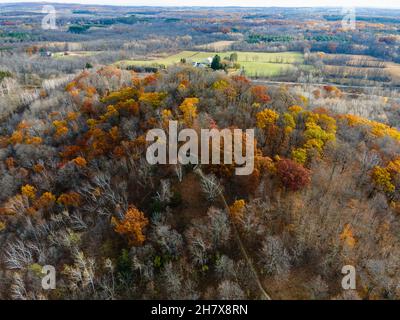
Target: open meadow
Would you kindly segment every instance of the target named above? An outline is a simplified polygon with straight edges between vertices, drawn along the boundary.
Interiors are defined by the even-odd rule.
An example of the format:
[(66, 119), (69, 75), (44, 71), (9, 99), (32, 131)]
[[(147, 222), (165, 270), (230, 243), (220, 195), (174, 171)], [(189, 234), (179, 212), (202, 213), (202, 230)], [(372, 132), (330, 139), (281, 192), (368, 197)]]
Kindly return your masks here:
[[(283, 72), (292, 69), (294, 64), (302, 64), (304, 61), (302, 52), (281, 52), (277, 53), (255, 52), (236, 52), (238, 56), (238, 62), (243, 70), (245, 75), (251, 77), (269, 77), (278, 75)], [(142, 60), (128, 60), (120, 61), (119, 64), (124, 65), (147, 66), (164, 66), (166, 67), (179, 62), (184, 59), (188, 62), (194, 62), (198, 63), (207, 62), (207, 59), (211, 59), (217, 54), (222, 58), (229, 57), (234, 51), (218, 52), (194, 51), (182, 51), (180, 53), (156, 59)]]

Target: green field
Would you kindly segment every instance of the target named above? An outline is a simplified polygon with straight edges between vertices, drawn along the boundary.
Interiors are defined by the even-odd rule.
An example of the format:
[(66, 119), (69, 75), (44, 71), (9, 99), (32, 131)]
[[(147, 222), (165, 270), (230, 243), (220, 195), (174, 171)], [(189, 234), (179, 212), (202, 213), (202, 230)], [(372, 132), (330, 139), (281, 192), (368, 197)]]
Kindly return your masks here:
[[(303, 62), (303, 54), (299, 52), (286, 52), (274, 53), (252, 52), (236, 52), (238, 55), (238, 62), (244, 70), (247, 76), (264, 76), (266, 77), (278, 75), (284, 70), (292, 68), (295, 62), (302, 64)], [(229, 57), (232, 52), (220, 52), (184, 51), (180, 52), (180, 53), (163, 58), (152, 60), (128, 60), (120, 61), (119, 64), (143, 66), (156, 66), (161, 65), (168, 66), (179, 62), (184, 58), (188, 62), (203, 62), (208, 58), (213, 57), (217, 54), (222, 57), (220, 58)]]

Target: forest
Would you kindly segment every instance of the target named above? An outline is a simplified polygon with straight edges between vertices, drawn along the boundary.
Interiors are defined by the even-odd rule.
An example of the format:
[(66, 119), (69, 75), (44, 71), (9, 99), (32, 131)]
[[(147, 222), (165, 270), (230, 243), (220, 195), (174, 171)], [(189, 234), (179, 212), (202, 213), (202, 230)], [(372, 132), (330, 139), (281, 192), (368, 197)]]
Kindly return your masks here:
[[(338, 36), (336, 10), (272, 8), (267, 15), (260, 10), (196, 8), (181, 10), (162, 8), (108, 7), (58, 4), (60, 25), (58, 31), (26, 27), (40, 23), (39, 3), (23, 7), (31, 15), (19, 15), (20, 4), (0, 4), (0, 200), (0, 299), (95, 299), (102, 300), (131, 299), (229, 299), (367, 300), (400, 298), (400, 97), (398, 92), (399, 30), (392, 10), (361, 10), (360, 28)], [(170, 121), (176, 122), (179, 130), (192, 129), (200, 135), (201, 129), (243, 129), (239, 141), (244, 147), (249, 141), (246, 129), (254, 129), (254, 170), (248, 175), (235, 175), (238, 164), (150, 164), (145, 155), (150, 143), (145, 137), (151, 129), (169, 130)], [(290, 71), (270, 73), (267, 77), (244, 72), (251, 62), (270, 70), (276, 64), (291, 64)], [(342, 267), (351, 265), (356, 269), (356, 287), (346, 291), (342, 285)], [(52, 266), (57, 274), (56, 288), (44, 291), (42, 282), (44, 266)], [(326, 37), (317, 37), (321, 25), (309, 22), (310, 17), (326, 21)], [(309, 21), (301, 36), (298, 27), (305, 18)], [(265, 23), (271, 23), (270, 35), (264, 32)], [(210, 11), (217, 13), (212, 20), (208, 15)], [(203, 62), (210, 55), (212, 62)]]

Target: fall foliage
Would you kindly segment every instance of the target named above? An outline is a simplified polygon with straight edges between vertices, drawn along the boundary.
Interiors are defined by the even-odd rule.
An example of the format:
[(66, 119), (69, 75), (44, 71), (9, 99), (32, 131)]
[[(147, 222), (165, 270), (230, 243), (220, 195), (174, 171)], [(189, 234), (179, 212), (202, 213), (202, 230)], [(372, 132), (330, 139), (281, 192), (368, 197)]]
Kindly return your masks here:
[(230, 206), (230, 213), (234, 221), (239, 221), (243, 218), (245, 207), (245, 201), (242, 199), (238, 200), (234, 200), (236, 201)]
[(199, 103), (199, 99), (195, 98), (186, 98), (179, 107), (183, 114), (183, 120), (186, 125), (190, 127), (193, 123), (193, 122), (197, 115), (197, 104)]
[[(47, 253), (56, 248), (58, 253), (52, 258), (64, 272), (60, 276), (65, 283), (74, 283), (74, 274), (84, 274), (85, 287), (79, 287), (86, 297), (96, 291), (103, 292), (106, 259), (117, 287), (127, 297), (141, 297), (141, 293), (156, 297), (165, 297), (166, 270), (190, 280), (198, 287), (198, 277), (209, 276), (215, 279), (237, 279), (244, 286), (242, 270), (247, 265), (238, 248), (239, 238), (263, 281), (275, 281), (273, 277), (298, 277), (297, 271), (308, 267), (308, 254), (329, 273), (337, 272), (339, 264), (354, 262), (366, 264), (377, 255), (382, 259), (389, 259), (387, 252), (394, 249), (396, 227), (386, 221), (395, 221), (400, 208), (400, 157), (390, 149), (400, 143), (398, 130), (386, 124), (356, 116), (338, 114), (324, 107), (309, 108), (310, 101), (282, 88), (255, 86), (243, 76), (209, 73), (184, 65), (172, 68), (155, 75), (138, 78), (129, 71), (110, 68), (83, 72), (59, 94), (72, 104), (36, 117), (10, 122), (0, 144), (4, 153), (1, 163), (3, 190), (0, 211), (0, 237), (5, 234), (18, 241), (35, 241), (23, 233), (13, 233), (18, 226), (25, 225), (28, 231), (34, 229)], [(255, 128), (254, 170), (249, 176), (238, 176), (234, 174), (237, 163), (217, 165), (180, 165), (151, 166), (146, 160), (146, 133), (153, 128), (167, 129), (169, 120), (177, 120), (180, 127), (218, 129)], [(121, 277), (131, 285), (135, 282), (139, 289), (130, 295), (123, 287)], [(248, 286), (248, 297), (259, 297), (257, 288)], [(336, 90), (323, 90), (321, 97), (336, 97)], [(214, 290), (224, 290), (225, 282), (216, 289), (207, 281), (211, 295)], [(113, 89), (105, 88), (95, 80), (100, 78)], [(372, 252), (364, 252), (360, 243), (367, 243)], [(242, 152), (249, 137), (242, 134)], [(221, 139), (220, 150), (222, 156), (225, 141)], [(160, 288), (160, 292), (153, 291), (151, 283)], [(122, 86), (111, 82), (127, 80)], [(51, 91), (42, 100), (53, 98)], [(34, 253), (30, 265), (37, 263)], [(375, 282), (366, 276), (366, 284)], [(201, 179), (199, 169), (208, 180)], [(95, 282), (88, 292), (91, 278)], [(369, 234), (377, 235), (372, 242)], [(19, 270), (31, 270), (23, 265)], [(229, 207), (225, 207), (221, 194)], [(96, 265), (96, 271), (89, 269)]]
[(292, 191), (297, 191), (303, 188), (309, 184), (311, 179), (310, 176), (310, 171), (299, 164), (289, 159), (282, 159), (278, 161), (276, 166), (278, 175), (283, 186), (287, 188)]
[(118, 234), (125, 235), (128, 239), (130, 244), (135, 245), (141, 245), (145, 240), (144, 229), (149, 223), (148, 219), (144, 216), (143, 212), (139, 211), (136, 207), (130, 206), (127, 211), (126, 211), (122, 220), (118, 221), (115, 218), (113, 219), (114, 229)]

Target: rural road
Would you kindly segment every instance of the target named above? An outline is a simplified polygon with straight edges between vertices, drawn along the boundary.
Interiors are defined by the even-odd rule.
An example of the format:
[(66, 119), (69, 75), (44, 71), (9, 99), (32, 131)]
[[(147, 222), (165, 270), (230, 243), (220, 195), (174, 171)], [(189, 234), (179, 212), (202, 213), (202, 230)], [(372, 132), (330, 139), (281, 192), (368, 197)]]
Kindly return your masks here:
[(264, 84), (289, 85), (300, 85), (304, 86), (304, 85), (325, 86), (334, 86), (338, 88), (357, 89), (373, 89), (380, 88), (384, 89), (386, 87), (371, 86), (367, 86), (347, 85), (342, 85), (331, 83), (303, 83), (299, 82), (279, 81), (264, 80), (256, 79), (252, 79), (252, 82), (257, 83)]

